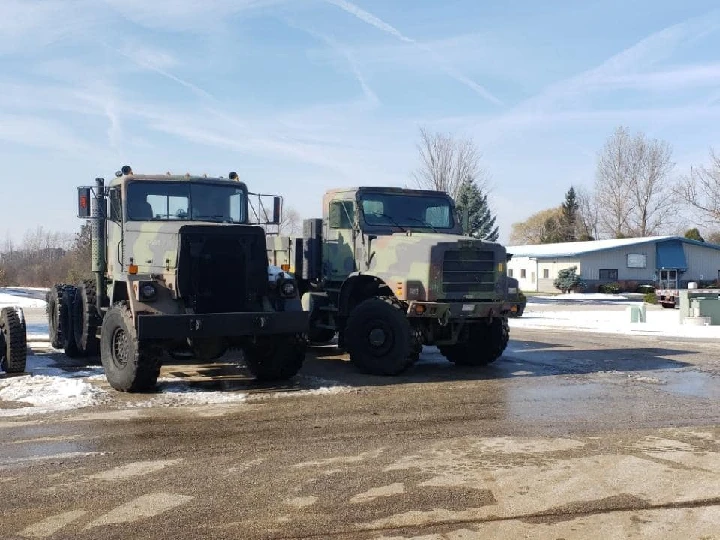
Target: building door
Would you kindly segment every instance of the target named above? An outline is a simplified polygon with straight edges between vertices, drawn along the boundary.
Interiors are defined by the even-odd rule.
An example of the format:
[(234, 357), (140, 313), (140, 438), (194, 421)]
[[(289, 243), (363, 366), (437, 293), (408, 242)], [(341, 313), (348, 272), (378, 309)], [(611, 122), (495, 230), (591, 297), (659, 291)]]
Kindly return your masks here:
[(677, 270), (660, 270), (659, 289), (678, 289)]

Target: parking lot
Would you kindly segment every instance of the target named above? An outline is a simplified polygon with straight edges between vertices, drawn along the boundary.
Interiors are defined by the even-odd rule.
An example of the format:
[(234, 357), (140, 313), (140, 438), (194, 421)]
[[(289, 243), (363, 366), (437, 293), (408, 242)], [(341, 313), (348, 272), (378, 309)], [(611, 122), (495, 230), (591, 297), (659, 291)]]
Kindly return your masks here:
[[(299, 377), (282, 387), (254, 384), (237, 358), (224, 358), (216, 365), (171, 364), (164, 366), (158, 393), (139, 395), (116, 393), (103, 381), (101, 367), (75, 362), (35, 341), (30, 361), (37, 383), (54, 378), (94, 388), (62, 386), (69, 395), (44, 402), (0, 401), (0, 536), (4, 538), (111, 538), (128, 536), (154, 538), (600, 538), (716, 538), (720, 529), (720, 385), (717, 341), (517, 328), (505, 355), (490, 368), (455, 368), (433, 349), (426, 349), (416, 367), (395, 379), (361, 375), (331, 346), (313, 349)], [(72, 392), (90, 399), (66, 408), (56, 405), (73, 399)]]

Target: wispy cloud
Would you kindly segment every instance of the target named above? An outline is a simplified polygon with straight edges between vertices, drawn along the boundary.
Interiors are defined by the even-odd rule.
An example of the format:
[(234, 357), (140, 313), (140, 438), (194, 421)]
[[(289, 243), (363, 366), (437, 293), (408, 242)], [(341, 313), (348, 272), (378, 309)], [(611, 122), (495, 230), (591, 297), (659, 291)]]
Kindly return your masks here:
[(312, 28), (301, 26), (290, 20), (285, 17), (284, 21), (289, 26), (305, 32), (324, 43), (336, 53), (340, 55), (345, 59), (362, 90), (366, 100), (370, 104), (374, 106), (379, 104), (380, 102), (376, 94), (369, 86), (363, 74), (353, 53), (346, 47), (342, 45), (335, 39)]
[(454, 79), (463, 84), (487, 100), (497, 105), (503, 105), (502, 101), (485, 88), (460, 72), (453, 67), (432, 48), (429, 46), (405, 35), (393, 26), (377, 17), (371, 13), (346, 0), (325, 0), (326, 2), (335, 6), (352, 15), (362, 21), (384, 32), (429, 54), (432, 58), (445, 73)]
[(90, 151), (92, 147), (88, 142), (83, 140), (66, 126), (59, 122), (35, 116), (7, 114), (0, 113), (0, 139), (12, 144), (20, 144), (31, 147), (76, 154), (86, 153)]
[(168, 65), (178, 65), (173, 57), (167, 53), (155, 51), (145, 48), (134, 47), (125, 49), (117, 49), (105, 43), (103, 45), (110, 50), (130, 60), (139, 67), (152, 71), (180, 85), (189, 90), (198, 96), (209, 100), (216, 101), (215, 96), (191, 82), (175, 75), (170, 72), (164, 67)]

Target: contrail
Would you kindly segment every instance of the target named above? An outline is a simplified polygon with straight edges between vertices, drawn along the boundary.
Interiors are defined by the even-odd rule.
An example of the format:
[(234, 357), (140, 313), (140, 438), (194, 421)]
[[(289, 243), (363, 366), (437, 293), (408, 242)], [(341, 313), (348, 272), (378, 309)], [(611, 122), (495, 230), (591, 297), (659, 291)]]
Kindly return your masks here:
[(448, 65), (446, 61), (430, 47), (406, 36), (394, 27), (356, 5), (346, 0), (325, 0), (326, 2), (335, 6), (354, 16), (360, 20), (404, 42), (412, 45), (430, 54), (444, 72), (459, 82), (470, 88), (477, 93), (492, 103), (499, 105), (504, 103), (482, 86), (467, 77)]

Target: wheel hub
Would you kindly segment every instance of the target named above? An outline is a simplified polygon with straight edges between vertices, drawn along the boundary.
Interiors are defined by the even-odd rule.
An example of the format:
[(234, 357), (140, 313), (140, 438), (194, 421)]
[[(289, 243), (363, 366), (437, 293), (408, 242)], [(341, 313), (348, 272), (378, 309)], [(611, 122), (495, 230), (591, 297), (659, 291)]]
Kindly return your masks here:
[(128, 337), (126, 332), (122, 329), (118, 327), (113, 334), (112, 339), (112, 359), (116, 366), (121, 368), (127, 365), (128, 361)]
[(385, 342), (387, 338), (385, 331), (381, 328), (373, 328), (370, 332), (368, 337), (370, 344), (374, 347), (381, 347)]

